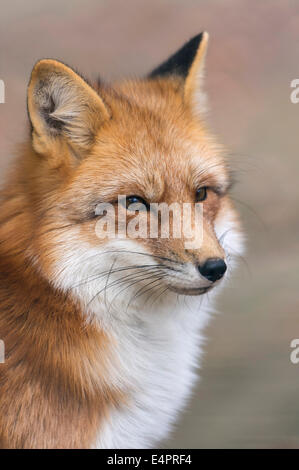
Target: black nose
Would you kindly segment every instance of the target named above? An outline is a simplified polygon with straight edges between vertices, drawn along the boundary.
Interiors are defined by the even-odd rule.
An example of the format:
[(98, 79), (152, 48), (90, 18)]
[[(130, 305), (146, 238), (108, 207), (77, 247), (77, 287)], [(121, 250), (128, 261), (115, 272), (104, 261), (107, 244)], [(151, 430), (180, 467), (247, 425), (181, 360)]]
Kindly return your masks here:
[(214, 282), (222, 278), (227, 268), (226, 264), (223, 259), (217, 258), (210, 258), (202, 265), (198, 267), (200, 274), (209, 280), (209, 281)]

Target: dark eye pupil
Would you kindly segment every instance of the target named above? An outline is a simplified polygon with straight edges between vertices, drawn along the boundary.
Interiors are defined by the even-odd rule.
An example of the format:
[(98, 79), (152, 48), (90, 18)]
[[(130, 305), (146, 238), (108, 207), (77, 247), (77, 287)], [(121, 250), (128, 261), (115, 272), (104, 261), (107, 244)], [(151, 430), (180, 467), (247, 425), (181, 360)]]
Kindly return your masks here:
[(196, 201), (199, 202), (200, 202), (205, 200), (207, 196), (207, 188), (205, 187), (201, 187), (203, 188), (198, 189), (196, 193)]
[(127, 199), (127, 203), (129, 204), (133, 204), (141, 202), (139, 198), (134, 196), (129, 197)]
[[(140, 197), (136, 196), (128, 196), (126, 199), (126, 208), (128, 209), (131, 204), (136, 204), (143, 205), (145, 208), (145, 210), (149, 210), (149, 205), (145, 200)], [(144, 211), (144, 208), (143, 209)]]

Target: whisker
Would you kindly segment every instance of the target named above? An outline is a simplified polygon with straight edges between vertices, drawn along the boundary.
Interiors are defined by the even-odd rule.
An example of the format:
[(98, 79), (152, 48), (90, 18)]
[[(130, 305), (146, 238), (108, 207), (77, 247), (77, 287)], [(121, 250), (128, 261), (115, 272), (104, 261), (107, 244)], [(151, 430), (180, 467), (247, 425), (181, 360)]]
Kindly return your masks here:
[[(124, 285), (126, 286), (116, 293), (111, 301), (110, 306), (113, 304), (115, 298), (121, 295), (121, 293), (125, 291), (136, 284), (138, 284), (141, 280), (145, 280), (149, 279), (156, 278), (156, 274), (152, 274), (150, 275), (141, 279), (140, 280), (141, 275), (140, 277), (139, 275), (139, 279), (135, 277), (136, 278), (127, 279), (125, 280), (121, 279), (118, 284), (126, 284)], [(131, 282), (128, 284), (126, 283)]]
[[(103, 288), (98, 292), (93, 297), (88, 303), (87, 306), (89, 306), (95, 299), (97, 297), (106, 289), (107, 291), (107, 289), (117, 285), (123, 282), (124, 282), (124, 278), (123, 278), (116, 280), (111, 283), (106, 287), (106, 286)], [(142, 277), (143, 273), (142, 273), (138, 276), (141, 277)], [(132, 278), (128, 279), (127, 278), (127, 282), (133, 279), (130, 279)], [(143, 279), (148, 279), (148, 277), (144, 278), (143, 276)], [(134, 281), (133, 286), (135, 282), (139, 282), (138, 281)], [(153, 276), (153, 274), (150, 274), (150, 276)], [(127, 275), (126, 277), (128, 277)]]
[(228, 256), (232, 257), (230, 258), (235, 258), (242, 261), (244, 264), (250, 276), (252, 277), (252, 273), (250, 269), (250, 267), (246, 259), (240, 254), (234, 251), (231, 247), (227, 245), (228, 250), (231, 250), (228, 252)]
[(231, 199), (235, 201), (236, 203), (241, 205), (249, 212), (256, 217), (256, 219), (259, 223), (262, 228), (265, 232), (269, 232), (269, 228), (258, 212), (249, 205), (231, 195)]
[(163, 275), (158, 278), (157, 278), (149, 283), (148, 283), (137, 291), (131, 298), (127, 306), (127, 311), (132, 301), (137, 298), (149, 291), (153, 289), (154, 286), (148, 289), (146, 289), (146, 287), (153, 284), (154, 283), (159, 282), (162, 278), (166, 276), (167, 275)]
[(228, 233), (234, 229), (232, 227), (228, 229), (223, 233), (222, 234), (219, 238), (219, 242), (223, 247), (223, 242)]
[(173, 259), (166, 257), (155, 255), (149, 253), (145, 253), (137, 251), (125, 250), (108, 250), (95, 254), (94, 256), (94, 254), (88, 258), (85, 259), (87, 260), (96, 256), (101, 256), (105, 254), (115, 254), (119, 253), (132, 254), (137, 254), (142, 256), (146, 256), (155, 259), (159, 259), (164, 261), (168, 261), (175, 264), (182, 265), (182, 263)]
[[(164, 257), (156, 255), (140, 252), (136, 251), (126, 250), (117, 250), (113, 252), (124, 253), (138, 254), (144, 256), (150, 256), (151, 258), (155, 258), (166, 261), (167, 261), (182, 265), (181, 264), (183, 263), (180, 262), (167, 257)], [(109, 250), (108, 252), (105, 253), (109, 253)]]
[(163, 288), (165, 286), (161, 286), (162, 291), (158, 294), (152, 303), (151, 306), (152, 307), (157, 300), (168, 290), (170, 290), (169, 287)]
[(79, 287), (95, 280), (97, 280), (109, 273), (112, 274), (128, 270), (137, 269), (152, 269), (163, 268), (167, 268), (166, 266), (161, 264), (159, 265), (153, 265), (150, 264), (146, 265), (133, 265), (126, 267), (121, 267), (110, 271), (110, 269), (87, 278), (82, 282), (78, 284), (71, 287), (70, 289), (73, 289)]
[(111, 266), (110, 270), (107, 276), (105, 287), (104, 301), (107, 309), (107, 297), (106, 293), (107, 293), (106, 289), (108, 284), (111, 273), (112, 269), (113, 271), (113, 266), (114, 266), (116, 262), (116, 257), (111, 265)]
[[(142, 273), (133, 277), (128, 278), (130, 279), (125, 279), (122, 277), (121, 279), (114, 282), (114, 286), (120, 284), (126, 283), (132, 281), (129, 285), (127, 285), (116, 294), (113, 298), (111, 302), (112, 304), (116, 296), (118, 296), (124, 291), (130, 287), (140, 282), (140, 280), (147, 280), (152, 278), (156, 278), (157, 274), (161, 274), (158, 272), (155, 273), (152, 273), (144, 277), (144, 274)], [(127, 277), (129, 276), (124, 276)]]

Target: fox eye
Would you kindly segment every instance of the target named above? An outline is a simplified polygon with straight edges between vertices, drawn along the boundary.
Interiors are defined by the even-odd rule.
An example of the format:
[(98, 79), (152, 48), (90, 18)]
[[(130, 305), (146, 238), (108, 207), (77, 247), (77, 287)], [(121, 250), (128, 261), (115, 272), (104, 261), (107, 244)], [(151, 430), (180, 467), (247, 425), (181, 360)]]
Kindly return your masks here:
[(131, 196), (127, 196), (126, 199), (126, 208), (127, 210), (138, 211), (148, 211), (149, 209), (149, 204), (142, 198), (138, 196), (133, 195)]
[(207, 197), (207, 187), (201, 187), (203, 188), (199, 188), (196, 192), (196, 202), (203, 202)]

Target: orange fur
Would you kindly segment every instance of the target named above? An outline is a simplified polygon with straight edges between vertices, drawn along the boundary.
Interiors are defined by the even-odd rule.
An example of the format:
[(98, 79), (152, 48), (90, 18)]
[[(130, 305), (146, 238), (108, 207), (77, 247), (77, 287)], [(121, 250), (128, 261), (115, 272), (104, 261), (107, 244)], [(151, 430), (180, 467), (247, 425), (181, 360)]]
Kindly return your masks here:
[[(101, 422), (108, 415), (111, 404), (117, 407), (126, 399), (123, 391), (114, 387), (109, 378), (109, 366), (112, 360), (112, 338), (95, 323), (87, 322), (81, 305), (72, 297), (71, 292), (63, 292), (54, 282), (54, 266), (59, 260), (74, 228), (81, 241), (94, 245), (101, 243), (94, 235), (96, 220), (90, 215), (98, 201), (114, 201), (118, 194), (137, 194), (152, 202), (192, 202), (195, 189), (200, 185), (221, 187), (222, 197), (211, 191), (205, 204), (204, 243), (202, 250), (191, 253), (184, 249), (182, 240), (140, 240), (154, 255), (169, 256), (185, 261), (194, 257), (200, 262), (210, 256), (223, 256), (223, 251), (216, 238), (213, 223), (218, 212), (228, 204), (227, 190), (229, 179), (221, 149), (210, 136), (203, 122), (194, 117), (191, 109), (183, 99), (191, 99), (196, 63), (183, 91), (183, 81), (179, 77), (129, 81), (115, 84), (112, 88), (102, 86), (96, 91), (66, 66), (55, 61), (41, 61), (34, 69), (29, 89), (28, 104), (33, 130), (32, 139), (22, 148), (16, 167), (1, 196), (0, 235), (0, 338), (4, 340), (6, 348), (5, 364), (0, 364), (0, 442), (2, 447), (27, 448), (88, 447), (92, 445)], [(52, 80), (65, 81), (80, 102), (75, 125), (70, 121), (66, 126), (57, 124), (52, 134), (48, 133), (37, 107), (40, 90), (50, 74)], [(57, 87), (55, 81), (48, 86)], [(69, 108), (60, 112), (70, 113)]]

